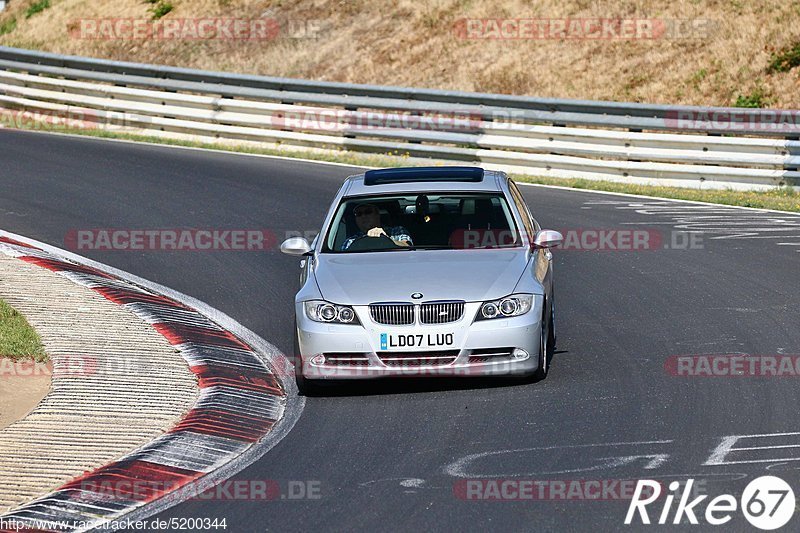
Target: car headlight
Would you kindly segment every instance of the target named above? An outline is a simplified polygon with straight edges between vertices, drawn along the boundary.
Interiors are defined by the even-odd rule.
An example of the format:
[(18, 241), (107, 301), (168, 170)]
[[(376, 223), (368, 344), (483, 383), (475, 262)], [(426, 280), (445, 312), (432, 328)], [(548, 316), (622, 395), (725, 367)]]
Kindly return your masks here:
[(496, 300), (487, 301), (483, 303), (477, 313), (476, 320), (485, 320), (497, 318), (505, 318), (517, 316), (525, 314), (531, 309), (533, 302), (533, 295), (529, 294), (515, 294)]
[(304, 303), (306, 315), (312, 320), (319, 322), (329, 323), (352, 324), (360, 324), (352, 307), (348, 306), (337, 305), (323, 300), (311, 300)]

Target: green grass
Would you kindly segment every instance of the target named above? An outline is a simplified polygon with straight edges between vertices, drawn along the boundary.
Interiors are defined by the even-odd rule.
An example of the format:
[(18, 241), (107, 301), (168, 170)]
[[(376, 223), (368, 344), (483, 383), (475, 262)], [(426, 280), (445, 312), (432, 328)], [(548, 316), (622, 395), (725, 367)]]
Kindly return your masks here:
[(757, 87), (753, 92), (748, 95), (739, 95), (734, 103), (734, 107), (749, 108), (762, 108), (767, 107), (769, 103), (764, 90), (760, 87)]
[(708, 75), (708, 71), (706, 68), (702, 68), (697, 71), (693, 73), (690, 79), (691, 84), (697, 89), (703, 80), (705, 80)]
[(26, 18), (30, 18), (35, 15), (41, 12), (50, 7), (50, 0), (40, 0), (35, 2), (28, 7), (25, 13)]
[(16, 18), (13, 17), (1, 23), (0, 24), (0, 36), (13, 32), (16, 28), (17, 24)]
[(152, 14), (152, 18), (155, 20), (159, 19), (171, 12), (175, 8), (170, 2), (160, 1), (157, 3), (155, 3), (151, 9)]
[(0, 357), (8, 357), (14, 359), (33, 359), (39, 362), (45, 362), (47, 358), (39, 336), (27, 322), (24, 317), (2, 300), (0, 300)]
[[(707, 202), (727, 205), (795, 212), (800, 212), (800, 193), (788, 187), (777, 187), (768, 191), (746, 191), (686, 188), (644, 185), (607, 181), (601, 181), (573, 178), (555, 178), (511, 173), (513, 178), (518, 181), (546, 185), (554, 185), (576, 189), (614, 192), (655, 197)], [(300, 158), (320, 161), (341, 163), (358, 167), (393, 167), (406, 166), (410, 164), (408, 155), (398, 152), (379, 154), (364, 154), (355, 152), (339, 151), (318, 152), (300, 149), (276, 149), (253, 146), (164, 138), (154, 136), (98, 130), (58, 130), (64, 133), (69, 133), (101, 138), (117, 139), (177, 146), (212, 149), (232, 152)]]
[(793, 45), (777, 53), (773, 54), (767, 69), (769, 73), (786, 72), (800, 65), (800, 42), (798, 42)]

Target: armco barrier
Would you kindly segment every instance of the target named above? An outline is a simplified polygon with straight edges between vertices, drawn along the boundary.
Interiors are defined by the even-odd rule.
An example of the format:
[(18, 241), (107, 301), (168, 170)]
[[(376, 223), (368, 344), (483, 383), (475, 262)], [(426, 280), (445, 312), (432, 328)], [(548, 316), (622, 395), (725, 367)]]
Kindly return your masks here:
[(475, 162), (518, 172), (563, 177), (641, 181), (709, 187), (761, 188), (800, 184), (800, 111), (715, 108), (565, 100), (262, 77), (103, 60), (0, 47), (0, 108), (33, 113), (87, 116), (99, 127), (133, 128), (157, 135), (172, 133), (327, 149), (406, 154), (416, 157)]

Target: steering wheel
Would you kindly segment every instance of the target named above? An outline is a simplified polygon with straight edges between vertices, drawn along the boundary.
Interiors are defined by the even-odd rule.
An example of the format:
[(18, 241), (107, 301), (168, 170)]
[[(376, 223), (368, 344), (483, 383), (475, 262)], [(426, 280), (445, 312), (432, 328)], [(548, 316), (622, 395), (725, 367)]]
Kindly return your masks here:
[(372, 237), (367, 235), (363, 235), (357, 238), (347, 249), (347, 251), (355, 250), (353, 251), (380, 250), (398, 248), (399, 246), (390, 238), (384, 234), (377, 237)]

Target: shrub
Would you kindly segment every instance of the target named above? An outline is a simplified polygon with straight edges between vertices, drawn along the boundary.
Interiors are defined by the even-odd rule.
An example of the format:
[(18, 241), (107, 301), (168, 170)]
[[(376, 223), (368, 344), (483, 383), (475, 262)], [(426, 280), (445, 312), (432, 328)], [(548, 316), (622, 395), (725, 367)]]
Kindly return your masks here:
[(50, 7), (50, 0), (40, 0), (35, 2), (28, 7), (25, 13), (26, 18), (30, 18), (34, 15), (39, 13)]
[(154, 5), (152, 9), (153, 19), (159, 19), (171, 12), (175, 7), (169, 2), (161, 1)]
[(773, 54), (770, 62), (768, 66), (768, 72), (773, 73), (782, 72), (786, 72), (800, 65), (800, 41), (792, 46), (785, 49), (780, 52)]
[(17, 22), (15, 18), (12, 17), (4, 22), (0, 23), (0, 36), (10, 33), (16, 29)]
[(748, 95), (738, 95), (733, 107), (750, 108), (762, 108), (768, 106), (768, 100), (763, 89), (759, 87), (754, 90), (753, 92)]

